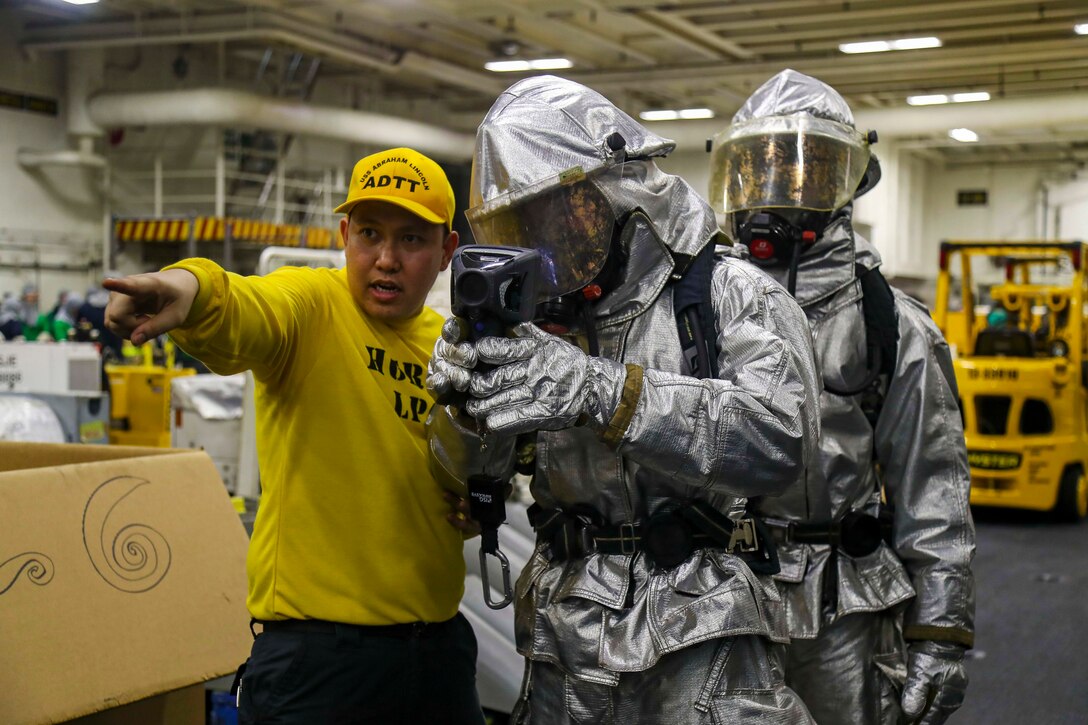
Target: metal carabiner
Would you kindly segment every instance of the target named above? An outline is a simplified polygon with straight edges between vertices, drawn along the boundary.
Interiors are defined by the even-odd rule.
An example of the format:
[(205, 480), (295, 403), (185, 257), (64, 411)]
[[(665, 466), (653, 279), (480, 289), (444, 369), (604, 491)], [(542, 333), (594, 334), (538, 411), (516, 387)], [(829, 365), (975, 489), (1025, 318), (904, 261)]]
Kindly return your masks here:
[(510, 579), (510, 568), (508, 559), (504, 553), (496, 547), (493, 554), (501, 563), (504, 598), (496, 602), (492, 600), (487, 561), (487, 552), (482, 544), (479, 550), (479, 557), (485, 602), (490, 609), (497, 610), (504, 608), (513, 601), (513, 592)]

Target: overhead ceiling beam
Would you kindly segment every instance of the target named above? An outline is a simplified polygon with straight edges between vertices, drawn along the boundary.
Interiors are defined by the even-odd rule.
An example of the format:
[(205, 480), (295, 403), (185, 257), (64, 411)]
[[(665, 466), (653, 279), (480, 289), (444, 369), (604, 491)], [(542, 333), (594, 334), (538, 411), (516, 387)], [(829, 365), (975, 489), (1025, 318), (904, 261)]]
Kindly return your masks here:
[[(790, 64), (794, 69), (823, 78), (834, 85), (830, 78), (854, 78), (866, 76), (880, 79), (890, 72), (906, 73), (961, 68), (967, 63), (982, 67), (1038, 60), (1061, 60), (1076, 56), (1085, 49), (1083, 41), (1075, 38), (1069, 41), (1011, 44), (990, 49), (968, 48), (944, 48), (927, 51), (914, 51), (908, 54), (876, 54), (890, 57), (835, 56), (798, 60)], [(719, 64), (699, 63), (650, 68), (638, 68), (629, 70), (573, 72), (567, 75), (589, 85), (642, 84), (666, 83), (712, 74), (736, 81), (743, 79), (760, 83), (783, 68), (781, 61), (737, 62), (725, 69)]]
[[(1088, 124), (1088, 93), (1071, 94), (1003, 99), (986, 103), (879, 109), (853, 108), (857, 127), (877, 130), (883, 139), (898, 138), (946, 132), (954, 127), (968, 127), (981, 134), (1012, 129), (1048, 128), (1060, 131), (1067, 127), (1080, 128)], [(657, 134), (676, 140), (680, 148), (701, 148), (705, 140), (724, 128), (725, 123), (720, 118), (709, 121), (683, 121), (654, 123), (652, 128)]]
[(685, 19), (659, 10), (636, 11), (638, 16), (646, 19), (680, 37), (690, 38), (708, 47), (732, 57), (747, 60), (755, 58), (756, 54), (737, 43), (722, 36), (693, 24)]
[(614, 40), (606, 35), (586, 30), (575, 24), (548, 19), (540, 15), (529, 14), (516, 9), (514, 15), (522, 21), (517, 24), (517, 34), (531, 39), (537, 43), (560, 51), (566, 48), (567, 52), (587, 59), (592, 58), (594, 64), (601, 64), (602, 51), (610, 55), (614, 54), (631, 61), (654, 64), (659, 60), (655, 56), (626, 43)]
[(86, 23), (31, 31), (20, 45), (29, 52), (50, 51), (78, 48), (153, 45), (176, 43), (205, 43), (235, 41), (277, 42), (350, 65), (378, 70), (391, 75), (409, 71), (452, 85), (483, 93), (498, 93), (506, 86), (501, 80), (483, 72), (475, 71), (410, 50), (399, 51), (356, 35), (331, 31), (283, 15), (262, 11), (187, 16), (175, 19), (143, 19), (131, 22)]
[[(850, 5), (838, 4), (830, 9), (826, 5), (809, 13), (772, 14), (768, 5), (758, 16), (745, 19), (723, 18), (719, 20), (710, 14), (700, 18), (700, 25), (711, 30), (744, 30), (765, 27), (783, 28), (813, 25), (879, 21), (882, 25), (889, 18), (900, 16), (914, 19), (919, 34), (924, 34), (927, 19), (950, 15), (967, 17), (970, 11), (992, 11), (998, 7), (1022, 5), (1024, 0), (957, 0), (953, 2), (911, 2), (900, 5), (881, 3), (871, 8), (855, 8)], [(871, 24), (863, 37), (887, 37), (880, 26)]]
[(599, 0), (577, 0), (579, 5), (597, 15), (616, 16), (638, 28), (647, 35), (656, 38), (660, 38), (679, 46), (707, 60), (714, 60), (722, 58), (720, 53), (690, 38), (671, 32), (657, 24), (650, 21), (635, 9), (625, 8), (619, 11), (610, 8), (604, 3)]
[(457, 13), (443, 7), (436, 7), (435, 2), (408, 2), (397, 0), (396, 4), (352, 3), (343, 9), (345, 21), (363, 23), (376, 29), (371, 34), (385, 38), (393, 38), (407, 46), (416, 45), (428, 47), (435, 56), (442, 55), (448, 59), (454, 53), (464, 65), (466, 58), (473, 58), (481, 64), (493, 56), (489, 46), (507, 35), (503, 29), (488, 23), (479, 22), (463, 12)]
[(1019, 84), (1029, 85), (1036, 80), (1043, 82), (1049, 79), (1062, 79), (1072, 82), (1080, 81), (1088, 84), (1088, 58), (1019, 63), (982, 70), (964, 67), (941, 70), (920, 74), (909, 70), (885, 74), (875, 82), (869, 78), (852, 79), (849, 73), (835, 80), (834, 87), (842, 93), (872, 91), (880, 95), (897, 92), (910, 92), (960, 90), (973, 88), (998, 92), (1004, 87)]
[[(710, 12), (723, 15), (734, 14), (741, 16), (749, 16), (763, 14), (781, 15), (785, 11), (794, 11), (807, 8), (814, 9), (827, 7), (827, 0), (755, 0), (751, 2), (740, 1), (727, 3), (717, 2), (693, 2), (677, 4), (669, 7), (668, 11), (685, 17), (700, 16)], [(852, 4), (859, 5), (879, 3), (883, 5), (889, 4), (887, 0), (855, 0)], [(616, 0), (617, 4), (626, 5), (622, 0)], [(653, 4), (660, 6), (660, 2)]]
[[(567, 53), (596, 65), (610, 59), (605, 57), (618, 55), (635, 62), (654, 64), (658, 62), (657, 57), (628, 43), (613, 38), (604, 32), (585, 29), (580, 25), (551, 17), (546, 12), (538, 12), (519, 4), (511, 3), (504, 5), (499, 15), (514, 18), (514, 36), (526, 39), (544, 47)], [(479, 8), (471, 6), (458, 6), (458, 12), (485, 24), (484, 20), (496, 15), (495, 7)]]
[[(1086, 15), (1083, 10), (1070, 9), (1050, 11), (1045, 15), (1045, 21), (1040, 21), (1037, 10), (998, 14), (988, 14), (974, 19), (962, 18), (927, 18), (925, 22), (926, 32), (940, 31), (942, 41), (973, 37), (1000, 36), (1006, 32), (1029, 33), (1048, 30), (1069, 29), (1072, 24), (1071, 20)], [(803, 43), (809, 48), (823, 47), (812, 41), (838, 42), (849, 34), (848, 27), (840, 23), (832, 27), (800, 30), (787, 28), (760, 34), (744, 34), (744, 40), (751, 46), (777, 43), (782, 46)], [(917, 18), (906, 18), (900, 24), (886, 23), (881, 26), (881, 36), (894, 37), (917, 31), (918, 25)], [(942, 28), (953, 28), (949, 32)], [(778, 47), (771, 45), (766, 48)]]

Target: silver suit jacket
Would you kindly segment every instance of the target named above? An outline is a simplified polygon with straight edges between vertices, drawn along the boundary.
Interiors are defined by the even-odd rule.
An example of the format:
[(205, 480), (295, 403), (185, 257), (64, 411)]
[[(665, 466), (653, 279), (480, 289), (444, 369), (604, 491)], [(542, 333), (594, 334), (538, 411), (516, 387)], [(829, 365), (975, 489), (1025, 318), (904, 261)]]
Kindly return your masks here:
[[(895, 374), (886, 382), (884, 401), (875, 428), (865, 419), (859, 396), (843, 397), (823, 391), (820, 398), (821, 434), (818, 454), (801, 485), (777, 499), (762, 499), (758, 508), (765, 515), (797, 521), (827, 522), (855, 509), (877, 514), (882, 489), (894, 514), (893, 546), (883, 545), (869, 557), (853, 558), (841, 553), (837, 558), (838, 611), (820, 613), (830, 551), (827, 545), (788, 544), (780, 546), (782, 572), (777, 576), (787, 607), (791, 637), (814, 638), (823, 624), (852, 612), (883, 611), (905, 602), (904, 633), (908, 639), (931, 639), (973, 644), (974, 584), (971, 563), (974, 553), (974, 528), (969, 507), (969, 474), (955, 379), (948, 347), (923, 305), (894, 289), (899, 337)], [(866, 371), (866, 335), (860, 287), (854, 272), (855, 262), (869, 270), (881, 263), (875, 248), (852, 231), (849, 206), (838, 214), (814, 247), (801, 258), (796, 295), (810, 322), (816, 356), (824, 381), (837, 389), (850, 389), (863, 381)]]

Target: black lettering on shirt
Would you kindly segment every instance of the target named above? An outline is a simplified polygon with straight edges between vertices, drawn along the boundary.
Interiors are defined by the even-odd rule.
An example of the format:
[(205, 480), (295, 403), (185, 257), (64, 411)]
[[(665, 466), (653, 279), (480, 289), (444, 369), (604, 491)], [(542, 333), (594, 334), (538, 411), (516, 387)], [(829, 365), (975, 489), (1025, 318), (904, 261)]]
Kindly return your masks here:
[(395, 411), (398, 416), (403, 419), (408, 420), (410, 415), (413, 422), (419, 422), (421, 419), (421, 414), (426, 412), (430, 406), (427, 400), (413, 396), (409, 396), (406, 404), (399, 390), (394, 392), (395, 396)]
[(376, 371), (381, 374), (384, 374), (383, 366), (385, 351), (384, 349), (366, 346), (370, 357), (370, 361), (368, 365), (368, 369)]
[(413, 363), (403, 363), (391, 358), (390, 363), (390, 375), (394, 380), (399, 381), (407, 380), (417, 388), (423, 389), (423, 366)]

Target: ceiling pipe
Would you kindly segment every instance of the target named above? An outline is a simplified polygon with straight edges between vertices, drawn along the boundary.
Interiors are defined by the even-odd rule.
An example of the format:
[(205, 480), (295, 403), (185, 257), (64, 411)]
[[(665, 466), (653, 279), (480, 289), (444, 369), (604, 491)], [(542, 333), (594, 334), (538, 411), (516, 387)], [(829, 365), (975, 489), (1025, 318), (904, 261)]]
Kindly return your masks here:
[(66, 66), (66, 89), (65, 114), (67, 130), (70, 137), (76, 140), (76, 148), (52, 150), (19, 149), (16, 154), (16, 160), (23, 168), (34, 169), (46, 166), (72, 166), (101, 169), (106, 167), (106, 158), (94, 153), (94, 137), (101, 135), (101, 129), (97, 128), (87, 116), (85, 110), (87, 97), (102, 86), (104, 70), (104, 51), (100, 49), (70, 51)]
[(453, 161), (465, 161), (471, 157), (475, 136), (416, 121), (367, 112), (270, 98), (251, 93), (220, 89), (195, 89), (172, 91), (100, 94), (91, 98), (88, 105), (89, 117), (101, 127), (186, 125), (243, 126), (385, 147), (409, 146), (436, 158)]
[(106, 164), (105, 158), (93, 153), (93, 139), (89, 137), (80, 137), (78, 149), (67, 149), (46, 151), (22, 148), (16, 152), (16, 160), (23, 168), (38, 168), (46, 166), (72, 166), (92, 168), (105, 168)]
[[(1088, 94), (1044, 95), (1011, 99), (998, 99), (987, 102), (950, 104), (937, 106), (858, 109), (854, 111), (856, 126), (862, 130), (875, 129), (882, 140), (932, 134), (945, 134), (952, 128), (965, 127), (984, 135), (978, 146), (984, 146), (986, 132), (1030, 128), (1060, 128), (1067, 125), (1082, 125), (1088, 122)], [(729, 125), (729, 117), (705, 121), (672, 121), (647, 124), (654, 133), (675, 140), (679, 150), (704, 149), (707, 140)]]
[(325, 30), (301, 18), (267, 11), (247, 11), (239, 13), (224, 13), (187, 18), (184, 22), (151, 19), (136, 23), (85, 23), (73, 27), (30, 33), (21, 44), (23, 49), (30, 52), (150, 45), (216, 43), (231, 41), (278, 43), (352, 66), (377, 70), (392, 75), (409, 72), (475, 91), (499, 93), (506, 86), (503, 82), (486, 74), (410, 50), (397, 50), (364, 38)]

